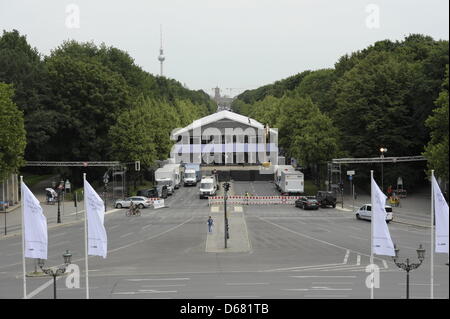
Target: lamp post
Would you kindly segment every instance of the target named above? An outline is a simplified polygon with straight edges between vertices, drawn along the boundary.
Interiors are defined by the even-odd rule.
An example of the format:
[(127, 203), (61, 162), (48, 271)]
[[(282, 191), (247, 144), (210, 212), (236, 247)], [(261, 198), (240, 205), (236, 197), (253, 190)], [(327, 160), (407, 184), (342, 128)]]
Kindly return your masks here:
[(394, 262), (399, 268), (404, 270), (407, 272), (406, 291), (406, 299), (409, 299), (409, 272), (419, 267), (422, 263), (425, 257), (425, 248), (424, 250), (421, 243), (418, 249), (417, 248), (417, 253), (419, 261), (419, 263), (410, 263), (408, 258), (407, 257), (406, 262), (398, 262), (398, 256), (399, 250), (394, 243), (395, 252), (395, 255), (396, 256), (392, 257)]
[(44, 273), (48, 275), (53, 276), (54, 292), (54, 299), (56, 299), (56, 277), (62, 275), (66, 270), (67, 266), (71, 264), (71, 259), (72, 255), (69, 250), (65, 250), (67, 251), (62, 255), (64, 259), (64, 264), (56, 267), (46, 268), (44, 268), (44, 260), (42, 259), (38, 259), (38, 264)]
[(224, 192), (224, 234), (225, 244), (225, 248), (227, 248), (227, 239), (229, 239), (229, 234), (227, 212), (227, 193), (229, 189), (230, 185), (227, 181), (223, 184)]
[[(381, 163), (381, 173), (382, 177), (381, 182), (382, 187), (381, 188), (384, 193), (383, 177), (383, 160)], [(380, 149), (381, 155), (381, 159), (384, 159), (384, 153), (387, 152), (387, 148), (385, 148), (381, 147)]]

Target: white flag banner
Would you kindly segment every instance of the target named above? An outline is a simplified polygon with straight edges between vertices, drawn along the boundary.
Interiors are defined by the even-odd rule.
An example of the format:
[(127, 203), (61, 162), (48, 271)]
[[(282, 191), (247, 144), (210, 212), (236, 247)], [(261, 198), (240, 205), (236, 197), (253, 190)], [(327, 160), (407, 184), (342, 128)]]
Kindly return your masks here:
[(47, 220), (43, 213), (43, 210), (38, 199), (33, 194), (26, 185), (22, 181), (21, 185), (23, 197), (22, 199), (23, 211), (24, 234), (25, 250), (24, 256), (30, 258), (34, 258), (47, 259), (48, 243)]
[(435, 221), (435, 253), (449, 253), (449, 208), (447, 203), (434, 176), (432, 176), (432, 180), (434, 193)]
[(107, 251), (107, 236), (106, 231), (104, 227), (104, 202), (88, 182), (84, 179), (84, 197), (88, 228), (88, 255), (94, 255), (101, 256), (106, 259)]
[(387, 197), (379, 188), (372, 176), (371, 183), (371, 206), (372, 214), (371, 221), (373, 224), (373, 234), (372, 232), (373, 240), (372, 239), (373, 247), (373, 253), (379, 255), (395, 256), (395, 252), (393, 243), (391, 239), (388, 227), (386, 221), (386, 212), (385, 208), (386, 202)]

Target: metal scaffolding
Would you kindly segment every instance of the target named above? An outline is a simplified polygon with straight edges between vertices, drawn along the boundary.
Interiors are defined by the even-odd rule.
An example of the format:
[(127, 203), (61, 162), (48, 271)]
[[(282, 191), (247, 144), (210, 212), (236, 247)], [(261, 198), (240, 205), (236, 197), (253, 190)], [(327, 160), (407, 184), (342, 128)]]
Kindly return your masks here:
[(363, 158), (348, 158), (332, 159), (332, 163), (337, 164), (348, 164), (369, 163), (385, 163), (389, 162), (393, 163), (400, 162), (425, 161), (428, 160), (423, 156), (406, 156), (402, 157), (385, 157)]

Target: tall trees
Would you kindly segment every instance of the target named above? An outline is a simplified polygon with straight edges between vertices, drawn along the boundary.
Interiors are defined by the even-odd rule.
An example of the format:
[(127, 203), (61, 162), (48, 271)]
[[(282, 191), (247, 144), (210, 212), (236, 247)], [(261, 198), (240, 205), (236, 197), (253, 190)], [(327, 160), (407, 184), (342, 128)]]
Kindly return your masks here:
[(0, 117), (1, 121), (0, 130), (0, 180), (2, 180), (10, 174), (20, 168), (24, 162), (23, 157), (26, 144), (26, 141), (23, 116), (23, 112), (18, 109), (12, 99), (14, 93), (11, 86), (0, 82)]
[(446, 77), (442, 85), (442, 90), (438, 98), (435, 103), (437, 108), (433, 110), (433, 114), (426, 120), (427, 127), (431, 130), (430, 134), (431, 138), (425, 149), (424, 156), (426, 156), (428, 161), (428, 167), (431, 169), (435, 169), (436, 175), (442, 177), (445, 181), (449, 181), (449, 161), (448, 157), (449, 153), (449, 98), (448, 94), (449, 84), (449, 68), (447, 64), (446, 71)]

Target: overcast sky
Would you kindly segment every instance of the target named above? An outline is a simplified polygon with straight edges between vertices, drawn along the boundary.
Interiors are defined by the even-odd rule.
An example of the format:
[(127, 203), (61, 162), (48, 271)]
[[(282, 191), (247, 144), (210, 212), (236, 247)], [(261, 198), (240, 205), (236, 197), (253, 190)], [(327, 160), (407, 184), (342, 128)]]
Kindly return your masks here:
[(165, 57), (164, 75), (176, 79), (191, 89), (202, 89), (212, 95), (212, 88), (218, 85), (224, 94), (235, 95), (246, 89), (255, 88), (307, 70), (333, 67), (340, 56), (366, 47), (376, 41), (385, 39), (400, 40), (412, 32), (429, 35), (436, 39), (449, 39), (449, 0), (343, 0), (339, 1), (327, 0), (130, 0), (126, 1), (92, 0), (0, 0), (0, 29), (10, 30), (15, 29), (26, 35), (29, 43), (46, 55), (65, 40), (91, 41), (117, 47), (128, 52), (143, 69), (154, 74), (159, 74), (160, 25), (162, 24)]

